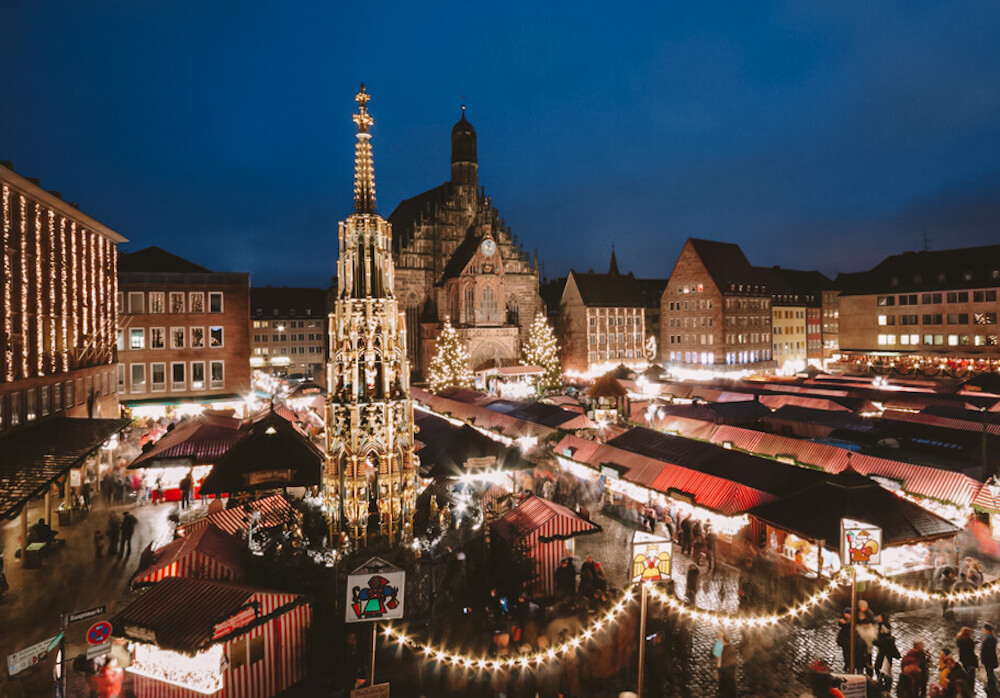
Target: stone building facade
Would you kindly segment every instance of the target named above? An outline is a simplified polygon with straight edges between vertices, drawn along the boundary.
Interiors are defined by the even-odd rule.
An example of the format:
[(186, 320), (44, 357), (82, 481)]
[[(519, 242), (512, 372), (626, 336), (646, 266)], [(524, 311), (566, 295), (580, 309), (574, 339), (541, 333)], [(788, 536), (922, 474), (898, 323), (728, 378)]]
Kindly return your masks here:
[(660, 338), (660, 356), (666, 364), (691, 368), (715, 368), (719, 370), (765, 369), (774, 368), (771, 325), (772, 321), (772, 300), (766, 273), (750, 264), (740, 248), (733, 244), (689, 238), (684, 244), (661, 299)]
[(479, 187), (476, 131), (465, 117), (464, 113), (451, 132), (451, 180), (399, 204), (388, 219), (393, 228), (393, 255), (395, 264), (397, 296), (407, 318), (409, 356), (417, 373), (425, 371), (436, 350), (436, 340), (445, 317), (449, 318), (472, 356), (472, 369), (516, 363), (533, 318), (542, 307), (539, 289), (537, 253), (533, 263), (483, 189)]
[(118, 243), (127, 242), (122, 236), (65, 201), (58, 192), (45, 191), (38, 180), (18, 176), (9, 163), (0, 163), (0, 256), (0, 319), (0, 433), (21, 429), (50, 417), (118, 417), (118, 384), (116, 378), (116, 311)]
[(275, 376), (311, 378), (321, 385), (325, 382), (328, 340), (326, 303), (328, 290), (319, 288), (267, 287), (251, 287), (251, 367), (265, 371)]

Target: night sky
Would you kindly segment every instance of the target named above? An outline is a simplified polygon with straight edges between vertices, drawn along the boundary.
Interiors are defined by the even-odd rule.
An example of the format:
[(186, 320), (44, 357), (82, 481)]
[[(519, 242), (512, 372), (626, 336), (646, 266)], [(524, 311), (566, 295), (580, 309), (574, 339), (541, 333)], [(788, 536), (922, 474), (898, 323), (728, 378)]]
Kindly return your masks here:
[(449, 177), (449, 133), (464, 101), (479, 136), (480, 180), (528, 251), (538, 247), (546, 277), (605, 266), (614, 241), (621, 266), (643, 276), (667, 276), (686, 236), (739, 242), (752, 262), (835, 272), (868, 268), (888, 254), (922, 247), (925, 232), (932, 250), (1000, 242), (1000, 10), (998, 2), (891, 2), (681, 3), (277, 2), (210, 0), (51, 2), (7, 0), (0, 20), (0, 157), (130, 239), (126, 251), (156, 244), (215, 270), (250, 270), (254, 284), (325, 285), (335, 264), (336, 223), (352, 211), (354, 93), (362, 80), (372, 94), (378, 209), (387, 218), (398, 202), (437, 185)]

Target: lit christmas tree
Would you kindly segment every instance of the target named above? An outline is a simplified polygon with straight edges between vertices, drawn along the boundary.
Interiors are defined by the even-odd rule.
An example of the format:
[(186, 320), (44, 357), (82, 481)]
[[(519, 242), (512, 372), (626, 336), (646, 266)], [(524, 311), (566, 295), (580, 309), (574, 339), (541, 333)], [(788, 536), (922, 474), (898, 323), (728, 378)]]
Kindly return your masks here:
[(522, 349), (525, 363), (542, 367), (546, 371), (539, 377), (537, 385), (539, 390), (543, 391), (561, 385), (562, 372), (558, 344), (553, 331), (543, 313), (539, 312), (529, 329), (529, 334), (526, 342)]
[(470, 366), (470, 357), (450, 322), (450, 317), (446, 319), (437, 342), (437, 351), (430, 364), (428, 374), (431, 392), (438, 393), (453, 387), (468, 388), (473, 387), (473, 376)]

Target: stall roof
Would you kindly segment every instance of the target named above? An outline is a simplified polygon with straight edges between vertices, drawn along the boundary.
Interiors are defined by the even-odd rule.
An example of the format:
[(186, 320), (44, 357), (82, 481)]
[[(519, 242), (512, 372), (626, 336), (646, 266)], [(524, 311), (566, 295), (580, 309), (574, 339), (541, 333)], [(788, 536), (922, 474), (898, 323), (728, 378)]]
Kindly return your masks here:
[(130, 469), (178, 464), (183, 465), (194, 465), (213, 464), (235, 444), (244, 435), (239, 429), (240, 423), (237, 419), (210, 415), (202, 415), (180, 423), (167, 433), (149, 450), (143, 453), (129, 465)]
[(497, 533), (509, 539), (522, 537), (538, 531), (541, 542), (552, 540), (569, 538), (579, 535), (601, 531), (601, 527), (568, 508), (538, 496), (531, 496), (492, 524)]
[(17, 515), (24, 504), (33, 497), (42, 493), (50, 484), (77, 465), (111, 436), (126, 427), (130, 419), (96, 419), (56, 417), (44, 420), (33, 426), (9, 434), (0, 439), (0, 521)]
[(252, 511), (259, 511), (261, 515), (258, 526), (261, 530), (283, 525), (287, 520), (292, 507), (283, 495), (276, 494), (232, 508), (222, 510), (204, 517), (180, 525), (179, 531), (188, 536), (203, 526), (213, 525), (228, 533), (235, 534), (247, 526), (243, 519), (247, 514), (245, 507), (249, 506)]
[(627, 391), (621, 384), (616, 376), (611, 372), (598, 378), (588, 390), (587, 395), (591, 397), (627, 397)]
[[(151, 564), (135, 573), (132, 584), (144, 584), (156, 582), (168, 576), (192, 576), (207, 577), (207, 574), (180, 575), (180, 570), (172, 573), (168, 568), (190, 556), (199, 555), (205, 558), (199, 562), (206, 564), (215, 564), (231, 573), (236, 581), (245, 577), (244, 557), (247, 550), (245, 545), (239, 538), (213, 525), (208, 525), (199, 528), (185, 537), (175, 540), (153, 552), (153, 560)], [(195, 563), (191, 569), (203, 568), (203, 565)]]
[(255, 420), (244, 425), (240, 431), (241, 438), (218, 459), (202, 486), (201, 491), (210, 494), (241, 492), (289, 486), (313, 486), (319, 484), (324, 455), (303, 432), (272, 409), (265, 412)]
[(422, 477), (457, 478), (467, 472), (464, 465), (470, 458), (495, 458), (494, 468), (513, 470), (532, 468), (533, 464), (522, 457), (519, 449), (506, 446), (484, 435), (469, 425), (456, 426), (444, 419), (427, 413), (416, 412), (415, 423), (419, 428), (417, 439), (422, 445), (417, 453), (420, 459)]
[(116, 636), (132, 637), (129, 628), (139, 628), (141, 634), (153, 633), (157, 647), (190, 654), (198, 652), (226, 638), (215, 637), (217, 625), (254, 602), (260, 604), (260, 618), (267, 618), (283, 607), (303, 600), (299, 595), (281, 593), (228, 582), (171, 576), (152, 586), (117, 615), (113, 621)]
[(938, 539), (955, 535), (961, 531), (955, 525), (918, 505), (885, 489), (876, 482), (848, 468), (840, 474), (828, 477), (811, 486), (775, 501), (755, 507), (749, 514), (771, 525), (815, 541), (826, 541), (827, 547), (836, 550), (839, 539), (841, 519), (847, 518), (878, 526), (883, 530), (883, 546), (900, 545)]

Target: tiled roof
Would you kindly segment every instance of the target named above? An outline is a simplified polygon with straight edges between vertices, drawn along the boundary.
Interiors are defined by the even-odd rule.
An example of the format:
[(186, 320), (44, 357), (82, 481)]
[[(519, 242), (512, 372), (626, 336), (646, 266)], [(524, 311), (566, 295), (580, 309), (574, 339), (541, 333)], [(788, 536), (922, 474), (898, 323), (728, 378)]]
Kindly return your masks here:
[(730, 290), (730, 286), (742, 284), (756, 285), (761, 288), (758, 292), (761, 296), (769, 292), (767, 275), (751, 265), (739, 246), (735, 244), (694, 238), (689, 238), (687, 242), (691, 245), (720, 291), (724, 294)]
[(393, 247), (396, 254), (412, 242), (414, 224), (423, 213), (429, 213), (435, 204), (443, 203), (450, 193), (450, 183), (446, 182), (438, 186), (408, 199), (401, 201), (393, 211), (388, 220), (393, 229)]
[(542, 542), (562, 538), (568, 538), (585, 533), (599, 531), (600, 527), (570, 509), (538, 496), (531, 496), (492, 524), (499, 534), (509, 538), (524, 536), (537, 531)]
[(844, 295), (917, 292), (940, 290), (985, 288), (1000, 286), (1000, 244), (977, 247), (943, 250), (910, 252), (889, 256), (869, 271), (838, 275), (836, 283)]
[(571, 271), (570, 276), (575, 284), (583, 300), (584, 305), (588, 307), (628, 307), (632, 308), (645, 307), (645, 299), (641, 285), (632, 274), (603, 274), (592, 272), (583, 272)]
[(494, 411), (477, 404), (469, 404), (434, 394), (418, 388), (411, 388), (411, 398), (418, 404), (438, 413), (450, 415), (455, 418), (472, 423), (478, 428), (495, 430), (510, 438), (515, 439), (525, 436), (533, 436), (543, 440), (555, 432), (554, 428), (531, 422)]
[(479, 237), (470, 229), (463, 240), (457, 247), (443, 269), (442, 275), (438, 282), (440, 286), (444, 280), (459, 277), (477, 251), (479, 243)]
[(260, 615), (262, 619), (273, 614), (282, 607), (301, 599), (298, 595), (275, 592), (228, 582), (179, 577), (169, 577), (152, 586), (117, 615), (112, 620), (116, 636), (127, 636), (128, 628), (135, 627), (155, 633), (156, 645), (161, 648), (192, 654), (209, 647), (221, 638), (213, 638), (216, 625), (253, 602), (260, 604)]
[(755, 507), (750, 514), (774, 526), (810, 539), (826, 541), (828, 547), (835, 550), (840, 537), (841, 518), (850, 518), (882, 527), (883, 546), (907, 544), (956, 535), (961, 530), (946, 520), (916, 504), (889, 491), (870, 479), (849, 469), (839, 475), (828, 478), (782, 499)]
[(119, 255), (118, 266), (119, 273), (209, 273), (209, 270), (202, 266), (189, 261), (155, 246), (151, 246), (138, 251)]
[(250, 292), (250, 313), (252, 317), (268, 318), (309, 317), (323, 320), (327, 313), (326, 302), (327, 290), (320, 288), (284, 287), (268, 287), (251, 287)]
[(464, 464), (472, 458), (495, 458), (495, 468), (511, 470), (532, 468), (533, 464), (521, 457), (519, 449), (508, 447), (484, 435), (469, 425), (456, 426), (444, 419), (418, 410), (415, 414), (415, 425), (420, 428), (416, 438), (422, 445), (416, 454), (420, 457), (421, 474), (425, 477), (456, 477), (466, 473)]
[(234, 535), (213, 525), (208, 525), (197, 528), (189, 534), (166, 545), (153, 552), (153, 562), (145, 568), (137, 572), (133, 579), (133, 584), (151, 583), (165, 576), (203, 576), (189, 573), (198, 567), (197, 562), (173, 575), (157, 574), (170, 566), (192, 556), (201, 555), (230, 572), (234, 580), (241, 580), (245, 575), (244, 556), (246, 545)]
[(202, 415), (193, 419), (178, 423), (174, 429), (164, 435), (150, 450), (143, 453), (130, 464), (129, 468), (149, 467), (164, 461), (190, 461), (192, 465), (214, 464), (243, 437), (244, 433), (239, 430), (239, 421), (235, 419)]
[(83, 459), (111, 436), (127, 426), (130, 419), (94, 419), (53, 417), (0, 438), (0, 521), (18, 514), (23, 504), (30, 498), (42, 493), (50, 484), (71, 468), (78, 466)]

